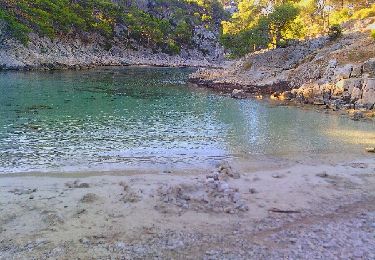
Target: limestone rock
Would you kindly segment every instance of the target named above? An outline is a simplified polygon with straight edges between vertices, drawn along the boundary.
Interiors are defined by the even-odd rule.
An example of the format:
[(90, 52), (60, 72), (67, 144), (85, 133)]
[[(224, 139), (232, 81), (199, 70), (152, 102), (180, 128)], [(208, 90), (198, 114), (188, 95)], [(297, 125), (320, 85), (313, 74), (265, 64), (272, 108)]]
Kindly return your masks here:
[(343, 91), (349, 91), (350, 94), (354, 88), (358, 88), (361, 89), (362, 87), (363, 80), (361, 79), (356, 78), (352, 78), (350, 79), (343, 79), (337, 82), (336, 84), (336, 88), (338, 88), (342, 90)]
[(231, 97), (237, 99), (242, 99), (246, 98), (246, 92), (245, 94), (244, 90), (234, 89), (231, 94)]
[(364, 74), (370, 77), (375, 77), (375, 58), (373, 58), (367, 61), (363, 64), (363, 74)]
[(363, 118), (364, 116), (364, 114), (360, 111), (356, 111), (352, 114), (351, 119), (352, 119), (356, 121), (357, 121)]
[(368, 78), (370, 79), (366, 79), (364, 85), (362, 99), (363, 103), (369, 107), (370, 110), (374, 105), (375, 103), (375, 78)]
[(351, 75), (353, 69), (353, 65), (352, 64), (348, 64), (344, 66), (339, 68), (336, 68), (334, 75), (337, 80), (345, 79), (349, 79)]
[(361, 63), (360, 65), (354, 65), (353, 68), (351, 75), (351, 78), (358, 78), (362, 76), (362, 71), (363, 67)]
[(362, 90), (359, 88), (354, 88), (351, 93), (351, 102), (354, 102), (362, 98)]

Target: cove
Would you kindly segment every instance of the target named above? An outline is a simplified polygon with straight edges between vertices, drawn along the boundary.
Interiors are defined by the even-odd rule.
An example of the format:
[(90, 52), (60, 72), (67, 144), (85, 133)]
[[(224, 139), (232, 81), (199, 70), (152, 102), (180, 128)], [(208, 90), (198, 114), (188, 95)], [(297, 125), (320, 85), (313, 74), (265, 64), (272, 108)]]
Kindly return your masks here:
[(236, 100), (208, 90), (194, 88), (187, 83), (188, 76), (194, 69), (184, 68), (119, 67), (107, 67), (84, 71), (27, 72), (0, 72), (0, 173), (84, 171), (91, 170), (124, 169), (131, 167), (166, 167), (171, 165), (183, 167), (214, 165), (220, 161), (255, 156), (269, 156), (281, 158), (316, 155), (324, 156), (337, 153), (362, 154), (365, 146), (375, 146), (375, 122), (355, 122), (343, 117), (288, 107), (274, 107), (265, 102), (253, 100)]

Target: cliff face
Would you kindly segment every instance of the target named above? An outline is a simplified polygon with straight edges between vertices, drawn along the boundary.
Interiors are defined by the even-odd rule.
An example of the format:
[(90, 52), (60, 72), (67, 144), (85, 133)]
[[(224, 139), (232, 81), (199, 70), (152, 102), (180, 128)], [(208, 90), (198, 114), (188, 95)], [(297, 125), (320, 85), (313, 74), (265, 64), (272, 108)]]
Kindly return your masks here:
[(332, 41), (325, 37), (305, 41), (286, 48), (275, 49), (251, 54), (223, 69), (201, 69), (191, 76), (191, 81), (200, 84), (206, 85), (213, 88), (242, 89), (244, 95), (265, 94), (274, 94), (272, 98), (286, 100), (295, 100), (305, 103), (325, 105), (336, 109), (340, 108), (373, 109), (375, 102), (375, 43), (366, 27), (374, 23), (375, 18), (371, 18), (364, 21), (348, 24), (346, 33), (340, 39)]
[(211, 46), (212, 40), (211, 32), (198, 40), (202, 42), (202, 45), (207, 44), (207, 48), (213, 51), (208, 55), (203, 54), (201, 50), (193, 49), (182, 49), (180, 54), (176, 55), (169, 55), (160, 51), (156, 52), (151, 49), (139, 45), (136, 49), (131, 49), (120, 41), (116, 41), (108, 48), (104, 38), (98, 35), (90, 36), (89, 41), (80, 37), (74, 38), (61, 38), (51, 39), (47, 37), (41, 37), (35, 34), (30, 34), (30, 41), (26, 46), (13, 39), (1, 39), (0, 54), (0, 69), (13, 69), (17, 70), (26, 69), (61, 69), (68, 68), (72, 69), (87, 68), (97, 66), (138, 65), (173, 66), (194, 66), (198, 67), (211, 66), (218, 66), (223, 57), (221, 49)]
[[(53, 30), (54, 36), (44, 36), (40, 31), (39, 24), (34, 24), (33, 20), (24, 23), (33, 31), (28, 36), (28, 43), (21, 43), (10, 30), (9, 23), (0, 16), (0, 69), (27, 69), (42, 68), (46, 69), (65, 68), (79, 68), (95, 66), (118, 65), (135, 65), (139, 64), (148, 65), (181, 66), (215, 66), (223, 60), (223, 50), (218, 41), (220, 18), (221, 13), (208, 11), (196, 4), (185, 1), (167, 1), (161, 0), (155, 1), (147, 0), (141, 1), (113, 0), (114, 5), (109, 13), (100, 9), (93, 9), (94, 18), (89, 24), (96, 21), (100, 25), (108, 22), (109, 27), (102, 27), (110, 31), (111, 36), (102, 33), (103, 29), (95, 29), (96, 27), (84, 31), (75, 25), (68, 28), (69, 32), (58, 31), (62, 28), (57, 26), (49, 29)], [(204, 21), (196, 14), (200, 13), (209, 12), (213, 13), (210, 21)], [(9, 14), (14, 8), (11, 2), (5, 0), (5, 7), (0, 2), (0, 11), (10, 9)], [(25, 20), (23, 16), (16, 17), (23, 10), (15, 12), (14, 16), (21, 21)], [(115, 22), (111, 22), (112, 17), (120, 17)]]

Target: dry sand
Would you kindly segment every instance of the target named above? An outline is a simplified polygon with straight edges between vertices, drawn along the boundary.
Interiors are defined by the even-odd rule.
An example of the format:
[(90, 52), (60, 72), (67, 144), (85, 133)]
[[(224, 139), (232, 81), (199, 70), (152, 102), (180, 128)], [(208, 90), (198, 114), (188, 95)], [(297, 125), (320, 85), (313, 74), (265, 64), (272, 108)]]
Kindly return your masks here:
[(261, 160), (258, 164), (242, 162), (223, 163), (215, 169), (183, 171), (124, 172), (72, 174), (34, 174), (0, 177), (0, 259), (283, 259), (375, 259), (375, 159), (370, 157), (364, 159), (340, 163), (312, 162), (301, 162), (282, 160), (271, 163)]

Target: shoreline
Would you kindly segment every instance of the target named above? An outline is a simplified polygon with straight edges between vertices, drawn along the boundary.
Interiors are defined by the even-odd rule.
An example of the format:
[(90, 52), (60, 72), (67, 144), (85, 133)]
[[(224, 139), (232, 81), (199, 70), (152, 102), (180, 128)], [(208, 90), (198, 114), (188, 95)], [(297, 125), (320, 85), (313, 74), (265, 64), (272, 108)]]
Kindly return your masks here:
[[(241, 171), (251, 172), (272, 170), (276, 169), (287, 168), (294, 164), (309, 165), (316, 165), (316, 162), (332, 166), (344, 164), (348, 162), (355, 162), (362, 161), (366, 163), (371, 163), (374, 157), (372, 153), (366, 151), (366, 145), (358, 144), (358, 148), (348, 153), (341, 154), (334, 151), (316, 154), (312, 152), (298, 153), (297, 152), (285, 154), (244, 154), (233, 157), (229, 156), (225, 158), (208, 163), (204, 163), (194, 166), (190, 163), (175, 165), (163, 165), (151, 163), (136, 166), (118, 165), (114, 167), (107, 167), (110, 165), (98, 165), (95, 167), (76, 167), (72, 166), (68, 169), (58, 168), (51, 168), (37, 169), (30, 171), (25, 171), (21, 170), (17, 171), (0, 173), (0, 180), (4, 178), (42, 177), (61, 178), (85, 178), (103, 176), (136, 176), (140, 173), (147, 175), (151, 175), (160, 174), (167, 175), (172, 173), (179, 176), (196, 175), (213, 171), (222, 162), (227, 162), (236, 166)], [(368, 142), (367, 138), (364, 142)]]
[(150, 63), (128, 63), (120, 64), (116, 63), (110, 64), (104, 64), (86, 65), (82, 64), (68, 65), (64, 64), (56, 65), (49, 67), (44, 65), (49, 65), (47, 64), (37, 65), (34, 67), (27, 66), (14, 68), (10, 67), (3, 67), (5, 68), (0, 67), (0, 72), (7, 72), (11, 71), (20, 72), (33, 72), (54, 71), (79, 71), (97, 69), (101, 68), (122, 67), (140, 67), (163, 68), (210, 68), (214, 69), (223, 68), (223, 66), (218, 65), (220, 64), (213, 63), (206, 65), (202, 65), (194, 64), (201, 62), (198, 60), (192, 60), (191, 63), (182, 64), (178, 64), (170, 63), (166, 62), (161, 64), (155, 64), (150, 59)]
[(0, 259), (34, 257), (41, 259), (79, 257), (105, 258), (110, 256), (130, 258), (154, 258), (221, 259), (225, 258), (248, 259), (277, 259), (284, 257), (307, 259), (311, 257), (335, 258), (346, 257), (357, 257), (372, 258), (375, 241), (371, 238), (375, 221), (375, 175), (373, 171), (375, 164), (373, 159), (360, 159), (335, 165), (317, 162), (315, 164), (275, 161), (272, 167), (261, 161), (257, 170), (252, 163), (223, 163), (217, 168), (205, 171), (194, 170), (181, 174), (177, 172), (157, 172), (150, 174), (139, 172), (135, 174), (61, 177), (55, 176), (42, 177), (28, 176), (7, 177), (1, 176), (0, 205), (7, 205), (7, 210), (0, 210)]
[(188, 79), (188, 83), (198, 88), (203, 88), (211, 90), (219, 94), (225, 95), (237, 99), (251, 99), (265, 102), (270, 105), (294, 107), (300, 109), (314, 110), (320, 113), (326, 113), (339, 116), (344, 115), (355, 121), (368, 121), (375, 122), (375, 110), (347, 109), (333, 108), (328, 106), (328, 104), (321, 103), (317, 104), (311, 102), (307, 103), (296, 99), (286, 99), (275, 97), (275, 93), (288, 92), (288, 83), (284, 82), (281, 85), (277, 84), (266, 86), (253, 86), (229, 83), (220, 83), (210, 80), (194, 79)]

